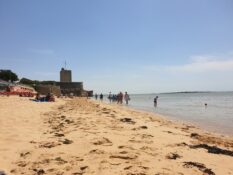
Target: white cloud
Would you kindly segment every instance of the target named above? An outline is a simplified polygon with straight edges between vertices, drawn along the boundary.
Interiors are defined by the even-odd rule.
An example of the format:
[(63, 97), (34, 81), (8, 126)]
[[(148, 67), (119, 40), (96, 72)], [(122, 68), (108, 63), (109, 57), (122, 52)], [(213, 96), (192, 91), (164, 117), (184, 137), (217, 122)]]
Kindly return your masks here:
[(147, 70), (160, 71), (179, 72), (195, 73), (199, 73), (217, 71), (233, 71), (233, 58), (231, 59), (221, 59), (214, 56), (193, 56), (195, 57), (191, 57), (191, 62), (186, 64), (180, 65), (176, 65), (160, 66), (154, 65), (156, 66), (147, 66), (146, 68)]
[(233, 71), (233, 60), (205, 60), (207, 61), (203, 61), (193, 62), (188, 64), (177, 66), (173, 66), (167, 67), (168, 70), (175, 71), (193, 72), (202, 72), (219, 71)]

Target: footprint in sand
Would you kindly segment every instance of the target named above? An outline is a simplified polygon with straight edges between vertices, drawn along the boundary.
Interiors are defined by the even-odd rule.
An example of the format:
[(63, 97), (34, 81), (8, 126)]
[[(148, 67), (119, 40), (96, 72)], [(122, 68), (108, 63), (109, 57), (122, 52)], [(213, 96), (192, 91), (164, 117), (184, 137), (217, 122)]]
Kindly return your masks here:
[(158, 155), (158, 153), (154, 151), (158, 150), (156, 149), (151, 147), (145, 146), (144, 146), (140, 148), (141, 151), (149, 155), (154, 156), (154, 157)]
[(127, 154), (129, 152), (125, 151), (122, 151), (118, 153), (122, 154)]
[(182, 143), (170, 144), (166, 145), (166, 147), (181, 147), (190, 146), (186, 143), (184, 142), (180, 142)]
[(96, 141), (91, 142), (95, 145), (109, 146), (112, 146), (113, 144), (110, 140), (104, 137), (100, 139), (96, 139)]
[[(184, 142), (180, 143), (175, 144), (175, 146), (179, 146), (183, 147), (188, 146), (188, 144)], [(173, 145), (172, 146), (173, 148)]]
[(158, 150), (151, 147), (145, 146), (144, 146), (139, 149), (145, 151), (145, 150), (149, 151), (153, 151)]
[(69, 160), (69, 164), (72, 166), (76, 166), (80, 164), (80, 162), (83, 162), (84, 160), (84, 159), (79, 157), (73, 156), (71, 156), (71, 160)]
[(114, 154), (116, 155), (112, 155), (108, 158), (113, 159), (120, 159), (129, 160), (133, 160), (137, 158), (138, 156), (134, 154), (129, 154), (123, 155), (125, 154), (121, 155), (123, 154)]
[(84, 161), (84, 159), (76, 156), (75, 157), (71, 157), (76, 161)]
[(66, 136), (62, 133), (54, 133), (54, 136), (57, 137), (63, 137)]
[(130, 139), (129, 142), (134, 143), (142, 143), (151, 144), (154, 142), (151, 140), (139, 140), (134, 137)]
[(139, 168), (146, 170), (149, 170), (151, 168), (143, 166), (139, 166)]
[(63, 120), (67, 117), (63, 115), (59, 117), (62, 119)]
[(110, 114), (112, 112), (110, 111), (102, 111), (103, 114)]
[(63, 121), (67, 123), (67, 124), (71, 124), (75, 122), (72, 120), (67, 119)]
[(41, 175), (45, 174), (45, 171), (42, 169), (33, 169), (34, 172), (36, 172), (36, 175)]
[(37, 163), (41, 164), (49, 164), (51, 160), (49, 159), (44, 159), (41, 161)]
[(72, 144), (73, 142), (74, 141), (67, 139), (63, 139), (65, 140), (60, 140), (60, 142), (62, 142), (64, 144)]
[(86, 170), (90, 167), (86, 166), (81, 166), (80, 169), (80, 171), (73, 173), (71, 174), (74, 175), (82, 175), (86, 173)]
[(130, 118), (123, 118), (121, 119), (120, 120), (120, 121), (126, 123), (130, 124), (134, 124), (137, 123)]
[(68, 162), (61, 158), (62, 157), (58, 157), (54, 159), (58, 165), (60, 165), (68, 163)]
[(128, 170), (132, 168), (134, 166), (128, 166), (124, 168), (124, 170)]
[(118, 146), (119, 149), (124, 149), (135, 150), (133, 147), (129, 146)]
[(72, 175), (83, 175), (85, 173), (81, 172), (76, 172), (74, 173), (70, 174)]
[(129, 140), (129, 142), (134, 143), (143, 143), (141, 142), (145, 143), (144, 142), (140, 140), (136, 140), (133, 138)]
[(148, 129), (148, 127), (146, 126), (141, 126), (139, 127), (131, 129), (136, 131), (137, 130), (145, 129)]
[(26, 167), (28, 163), (25, 161), (19, 161), (15, 163), (18, 165), (16, 166), (22, 167)]
[(79, 168), (81, 169), (80, 170), (84, 171), (85, 170), (89, 167), (87, 166), (83, 166)]
[(163, 131), (163, 132), (174, 135), (181, 135), (176, 133), (175, 133), (171, 131)]
[(105, 152), (106, 151), (95, 149), (93, 150), (92, 150), (88, 153), (93, 154), (104, 154)]
[(149, 170), (149, 167), (141, 166), (136, 167), (134, 166), (128, 166), (124, 168), (124, 170), (129, 171), (131, 171), (126, 174), (129, 175), (146, 175), (149, 173), (146, 173), (146, 170)]
[(39, 144), (39, 148), (51, 148), (61, 145), (60, 143), (52, 142), (42, 142)]
[(24, 158), (28, 157), (31, 153), (27, 151), (28, 152), (24, 152), (20, 153), (20, 157)]
[(142, 134), (140, 137), (143, 139), (149, 139), (155, 137), (153, 135), (147, 134)]
[(174, 153), (170, 153), (166, 155), (167, 160), (168, 159), (175, 160), (182, 157), (183, 156), (178, 155), (180, 154)]

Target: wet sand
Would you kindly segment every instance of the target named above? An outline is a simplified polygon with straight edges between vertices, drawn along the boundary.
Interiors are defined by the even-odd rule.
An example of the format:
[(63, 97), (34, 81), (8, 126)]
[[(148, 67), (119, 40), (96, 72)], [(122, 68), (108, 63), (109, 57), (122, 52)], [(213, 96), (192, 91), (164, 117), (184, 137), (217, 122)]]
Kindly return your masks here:
[(233, 174), (233, 139), (229, 137), (207, 133), (190, 125), (168, 121), (162, 117), (149, 113), (133, 110), (117, 105), (107, 104), (82, 98), (68, 99), (59, 99), (54, 103), (38, 103), (30, 101), (28, 98), (10, 97), (0, 97), (0, 123), (1, 127), (0, 138), (0, 171), (4, 171), (7, 174), (12, 174), (41, 175), (45, 174), (54, 175), (80, 175), (84, 174), (113, 175), (179, 175), (194, 174), (200, 175), (207, 174), (212, 175), (217, 174), (224, 175)]

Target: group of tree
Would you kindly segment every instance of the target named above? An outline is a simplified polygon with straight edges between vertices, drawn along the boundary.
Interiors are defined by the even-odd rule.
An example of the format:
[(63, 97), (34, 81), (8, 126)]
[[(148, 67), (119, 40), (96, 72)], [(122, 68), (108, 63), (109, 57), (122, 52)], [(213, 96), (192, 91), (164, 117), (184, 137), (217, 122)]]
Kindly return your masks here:
[[(10, 70), (0, 70), (0, 79), (8, 82), (14, 82), (19, 80), (18, 75)], [(55, 84), (55, 81), (45, 81), (31, 80), (27, 78), (21, 78), (19, 82), (19, 83), (31, 86), (44, 85), (51, 85)]]
[(20, 83), (23, 84), (32, 86), (43, 85), (51, 85), (55, 84), (55, 81), (45, 81), (31, 80), (26, 78), (22, 78), (21, 80), (20, 78)]
[(8, 82), (14, 82), (19, 80), (17, 74), (13, 72), (10, 70), (0, 70), (0, 79), (1, 79)]

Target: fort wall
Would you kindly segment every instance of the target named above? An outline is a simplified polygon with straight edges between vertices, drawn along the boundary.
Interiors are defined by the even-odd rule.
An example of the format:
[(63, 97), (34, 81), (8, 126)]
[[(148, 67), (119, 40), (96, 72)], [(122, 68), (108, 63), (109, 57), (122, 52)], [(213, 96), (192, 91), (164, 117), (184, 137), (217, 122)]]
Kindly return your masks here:
[(59, 86), (51, 85), (38, 85), (37, 87), (36, 85), (36, 90), (39, 94), (43, 95), (47, 95), (48, 93), (52, 93), (57, 96), (61, 96), (61, 90)]

